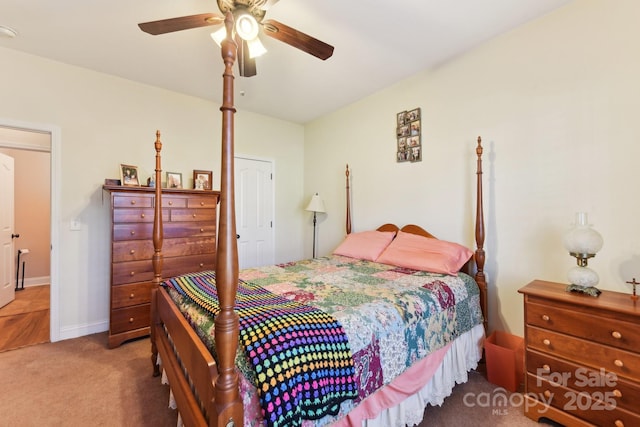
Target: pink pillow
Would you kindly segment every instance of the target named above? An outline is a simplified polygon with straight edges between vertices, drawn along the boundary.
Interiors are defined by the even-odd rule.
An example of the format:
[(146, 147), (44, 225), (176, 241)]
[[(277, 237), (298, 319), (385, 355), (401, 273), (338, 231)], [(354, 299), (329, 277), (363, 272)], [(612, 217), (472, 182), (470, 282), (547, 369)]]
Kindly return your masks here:
[(456, 275), (459, 270), (471, 257), (474, 252), (459, 244), (399, 231), (397, 236), (393, 241), (375, 261), (381, 263), (419, 270), (452, 275)]
[(394, 232), (366, 231), (362, 232), (354, 233), (349, 234), (341, 244), (332, 252), (337, 255), (341, 255), (354, 258), (373, 261), (378, 257), (394, 238), (396, 233)]

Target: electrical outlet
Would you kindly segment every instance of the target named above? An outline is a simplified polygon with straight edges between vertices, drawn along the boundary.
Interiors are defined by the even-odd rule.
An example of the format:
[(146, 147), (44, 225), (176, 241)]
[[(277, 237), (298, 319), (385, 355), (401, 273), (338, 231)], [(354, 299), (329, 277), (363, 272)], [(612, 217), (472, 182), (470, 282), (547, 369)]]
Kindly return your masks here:
[(74, 231), (78, 231), (81, 230), (81, 225), (80, 221), (76, 220), (71, 220), (70, 223), (70, 230)]

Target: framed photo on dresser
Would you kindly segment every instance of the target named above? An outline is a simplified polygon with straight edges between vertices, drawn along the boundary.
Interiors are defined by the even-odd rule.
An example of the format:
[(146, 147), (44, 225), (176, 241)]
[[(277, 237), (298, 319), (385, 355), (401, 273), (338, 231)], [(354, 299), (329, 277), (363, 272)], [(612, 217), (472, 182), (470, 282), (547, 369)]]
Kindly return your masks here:
[(138, 171), (138, 167), (132, 165), (120, 164), (120, 170), (121, 184), (124, 186), (140, 186)]
[(212, 190), (212, 182), (213, 178), (212, 171), (200, 170), (193, 170), (193, 188), (197, 190)]
[(182, 173), (174, 172), (167, 172), (166, 175), (166, 188), (170, 188), (179, 189), (183, 188), (182, 183)]

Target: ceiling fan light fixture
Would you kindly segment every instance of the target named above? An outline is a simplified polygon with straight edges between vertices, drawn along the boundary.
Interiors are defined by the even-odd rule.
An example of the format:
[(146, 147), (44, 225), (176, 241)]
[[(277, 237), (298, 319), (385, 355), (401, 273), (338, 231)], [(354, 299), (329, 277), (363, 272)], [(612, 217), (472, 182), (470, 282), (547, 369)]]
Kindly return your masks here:
[(236, 21), (235, 28), (236, 32), (243, 40), (250, 41), (256, 39), (258, 35), (259, 31), (259, 26), (257, 21), (251, 14), (247, 13), (242, 13), (237, 16)]
[(0, 25), (0, 36), (8, 38), (14, 38), (18, 35), (17, 31), (10, 27), (2, 25)]
[(247, 41), (248, 48), (249, 50), (249, 54), (250, 58), (255, 58), (261, 56), (267, 52), (267, 50), (258, 37), (257, 37), (252, 40)]
[(213, 39), (218, 46), (221, 47), (222, 42), (226, 37), (226, 29), (224, 26), (219, 29), (211, 34), (212, 39)]

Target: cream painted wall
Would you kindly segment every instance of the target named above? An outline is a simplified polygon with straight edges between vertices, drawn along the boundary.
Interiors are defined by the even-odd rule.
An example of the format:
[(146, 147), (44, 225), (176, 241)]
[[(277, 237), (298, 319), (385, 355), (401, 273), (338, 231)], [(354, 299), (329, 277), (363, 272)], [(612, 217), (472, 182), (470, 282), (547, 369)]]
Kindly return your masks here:
[[(221, 120), (219, 106), (213, 103), (6, 49), (0, 49), (0, 62), (11, 65), (4, 68), (0, 86), (3, 101), (0, 105), (0, 119), (11, 122), (43, 124), (60, 129), (60, 217), (53, 227), (59, 234), (59, 337), (63, 339), (106, 330), (108, 326), (109, 274), (109, 207), (101, 189), (105, 178), (118, 178), (120, 163), (137, 165), (143, 180), (153, 172), (155, 151), (153, 145), (157, 128), (162, 132), (163, 150), (163, 169), (183, 173), (183, 177), (190, 183), (193, 169), (214, 170), (214, 188), (219, 188)], [(300, 207), (302, 198), (303, 126), (240, 111), (236, 116), (236, 153), (255, 156), (275, 161), (276, 220), (276, 262), (298, 259), (302, 251), (303, 214)], [(70, 231), (70, 220), (79, 220), (81, 231)]]
[[(473, 220), (475, 181), (475, 140), (480, 134), (485, 142), (484, 170), (487, 271), (490, 284), (490, 327), (523, 335), (522, 296), (516, 291), (534, 278), (566, 282), (566, 271), (576, 263), (562, 247), (562, 234), (568, 229), (577, 211), (585, 211), (605, 240), (603, 249), (588, 264), (600, 274), (600, 288), (631, 292), (625, 281), (640, 276), (640, 201), (635, 190), (638, 180), (640, 149), (640, 31), (636, 18), (640, 15), (640, 3), (634, 0), (580, 0), (485, 44), (437, 68), (415, 76), (305, 126), (305, 196), (317, 191), (324, 197), (328, 212), (319, 223), (319, 254), (329, 253), (344, 237), (344, 164), (349, 163), (352, 169), (354, 230), (371, 229), (384, 222), (421, 224), (439, 237), (473, 245)], [(423, 162), (411, 164), (395, 162), (395, 122), (398, 111), (422, 107)], [(305, 249), (311, 246), (311, 235), (306, 236)]]

